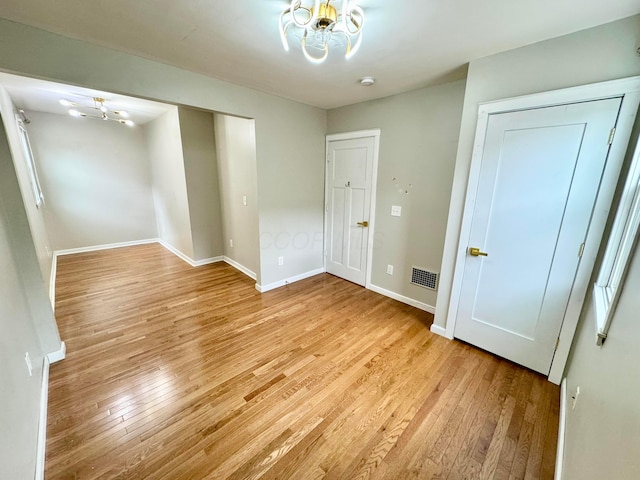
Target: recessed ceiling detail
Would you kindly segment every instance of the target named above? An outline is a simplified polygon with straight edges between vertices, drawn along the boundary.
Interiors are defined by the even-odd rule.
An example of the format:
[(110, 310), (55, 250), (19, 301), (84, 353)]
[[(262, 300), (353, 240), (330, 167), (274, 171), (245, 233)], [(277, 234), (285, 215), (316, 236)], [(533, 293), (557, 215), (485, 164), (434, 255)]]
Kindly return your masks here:
[[(103, 114), (112, 119), (124, 124), (129, 120), (136, 125), (143, 125), (177, 107), (167, 104), (103, 91), (20, 76), (0, 72), (0, 83), (8, 92), (17, 108), (30, 112), (39, 112), (60, 115), (75, 115), (68, 110), (75, 110), (79, 113), (74, 116), (93, 116), (104, 121)], [(103, 100), (102, 104), (97, 100)]]

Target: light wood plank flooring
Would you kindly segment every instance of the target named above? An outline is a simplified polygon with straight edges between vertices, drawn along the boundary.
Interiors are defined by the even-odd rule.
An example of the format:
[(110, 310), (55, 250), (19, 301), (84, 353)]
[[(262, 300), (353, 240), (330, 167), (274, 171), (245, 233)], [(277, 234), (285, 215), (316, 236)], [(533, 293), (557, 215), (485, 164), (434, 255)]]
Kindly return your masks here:
[(157, 244), (58, 257), (56, 316), (69, 353), (64, 361), (51, 366), (46, 467), (46, 479), (432, 479), (549, 479), (553, 478), (558, 423), (559, 389), (537, 374), (458, 341), (448, 341), (429, 332), (431, 315), (326, 274), (321, 275), (260, 295), (251, 280), (223, 262), (193, 269)]

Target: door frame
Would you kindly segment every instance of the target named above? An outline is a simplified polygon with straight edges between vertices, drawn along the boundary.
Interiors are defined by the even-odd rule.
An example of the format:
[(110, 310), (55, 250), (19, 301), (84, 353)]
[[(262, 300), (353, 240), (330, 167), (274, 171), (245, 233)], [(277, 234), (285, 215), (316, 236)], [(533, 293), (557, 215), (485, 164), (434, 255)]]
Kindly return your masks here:
[(467, 243), (470, 235), (472, 219), (489, 116), (495, 114), (619, 97), (623, 98), (613, 141), (611, 145), (586, 240), (583, 255), (577, 271), (549, 373), (548, 380), (556, 384), (560, 384), (588, 288), (590, 279), (602, 240), (611, 205), (618, 182), (619, 176), (640, 102), (640, 76), (622, 79), (481, 103), (478, 108), (478, 118), (470, 166), (461, 225), (454, 262), (453, 277), (446, 321), (445, 336), (453, 340), (461, 291), (463, 271), (466, 258)]
[(371, 282), (371, 268), (373, 256), (375, 225), (375, 217), (378, 165), (380, 135), (382, 131), (379, 129), (363, 130), (333, 134), (327, 134), (325, 144), (325, 167), (324, 172), (325, 176), (324, 209), (323, 258), (323, 267), (326, 272), (327, 247), (328, 243), (327, 235), (328, 229), (328, 186), (329, 143), (332, 141), (349, 140), (373, 137), (374, 141), (373, 162), (372, 169), (370, 206), (366, 261), (365, 282), (365, 288), (370, 290)]

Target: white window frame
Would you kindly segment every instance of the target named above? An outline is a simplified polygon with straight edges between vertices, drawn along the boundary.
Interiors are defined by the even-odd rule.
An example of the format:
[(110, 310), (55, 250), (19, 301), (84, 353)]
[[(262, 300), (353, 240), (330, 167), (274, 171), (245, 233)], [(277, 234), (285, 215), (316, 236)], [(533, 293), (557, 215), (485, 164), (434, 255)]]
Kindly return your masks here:
[(624, 186), (609, 239), (594, 289), (594, 312), (596, 323), (596, 345), (602, 345), (608, 334), (609, 329), (622, 288), (621, 287), (625, 277), (630, 259), (637, 241), (640, 222), (640, 139), (638, 139)]
[(35, 161), (28, 134), (28, 133), (21, 118), (17, 118), (17, 123), (21, 146), (23, 151), (31, 185), (36, 207), (40, 208), (44, 202), (44, 197), (37, 173)]

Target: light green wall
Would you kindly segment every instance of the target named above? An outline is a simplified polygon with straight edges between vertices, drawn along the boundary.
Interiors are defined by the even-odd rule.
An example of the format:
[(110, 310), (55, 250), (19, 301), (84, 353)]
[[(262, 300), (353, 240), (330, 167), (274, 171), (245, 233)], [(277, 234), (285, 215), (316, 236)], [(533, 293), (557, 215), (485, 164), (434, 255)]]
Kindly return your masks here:
[[(38, 263), (26, 214), (4, 128), (0, 125), (0, 360), (0, 479), (18, 479), (35, 478), (36, 452), (44, 355), (60, 348), (60, 342)], [(28, 351), (34, 368), (33, 376), (29, 375), (25, 360)]]
[[(214, 114), (214, 120), (219, 173), (224, 235), (224, 255), (259, 276), (259, 252), (256, 159), (255, 125), (253, 120), (218, 114)], [(247, 196), (247, 205), (243, 205), (243, 196)], [(233, 239), (233, 248), (229, 245)]]
[[(568, 397), (564, 470), (563, 480), (640, 479), (640, 350), (640, 246), (637, 246), (607, 338), (602, 348), (596, 345), (596, 328), (591, 297), (585, 306), (578, 332), (574, 341), (572, 356), (566, 372)], [(579, 386), (581, 391), (574, 411), (571, 407), (571, 397)]]
[[(310, 238), (323, 231), (324, 163), (324, 142), (326, 126), (326, 111), (242, 87), (174, 67), (72, 39), (6, 20), (0, 20), (0, 69), (9, 72), (137, 96), (255, 119), (261, 247), (261, 271), (263, 284), (270, 284), (323, 267), (322, 242), (309, 242), (301, 248), (293, 243), (278, 246), (270, 240), (276, 235), (297, 233)], [(277, 256), (286, 256), (285, 268), (277, 266)]]
[(54, 251), (156, 238), (157, 232), (151, 188), (151, 175), (144, 135), (141, 127), (126, 127), (116, 122), (103, 122), (74, 118), (70, 116), (28, 111), (27, 115), (31, 123), (27, 125), (42, 187), (46, 201), (44, 206), (46, 226)]
[(32, 235), (41, 272), (48, 288), (49, 288), (52, 265), (52, 247), (46, 227), (45, 212), (47, 207), (46, 203), (37, 209), (31, 187), (27, 168), (25, 155), (23, 151), (15, 118), (17, 110), (6, 89), (0, 84), (0, 110), (14, 163)]
[(458, 245), (463, 208), (476, 126), (478, 103), (632, 76), (640, 74), (640, 56), (635, 52), (640, 44), (640, 15), (638, 15), (583, 31), (472, 61), (469, 66), (451, 196), (441, 278), (437, 301), (435, 324), (445, 328), (451, 289), (455, 257)]
[[(398, 294), (435, 307), (436, 293), (409, 283), (412, 265), (436, 271), (440, 271), (451, 185), (453, 174), (465, 83), (460, 81), (331, 110), (328, 113), (327, 124), (328, 134), (375, 128), (381, 128), (376, 205), (375, 232), (371, 280), (373, 284)], [(402, 206), (402, 217), (392, 217), (390, 213), (392, 204)], [(386, 274), (387, 264), (394, 265), (394, 276)]]
[(188, 197), (179, 118), (177, 109), (173, 109), (160, 117), (144, 125), (152, 176), (153, 193), (159, 238), (171, 247), (177, 250), (190, 259), (194, 260), (194, 253)]
[(28, 231), (21, 231), (22, 223), (8, 223), (9, 227), (14, 226), (18, 229), (14, 234), (19, 238), (24, 235), (29, 235), (13, 244), (19, 250), (12, 252), (20, 258), (20, 272), (23, 277), (24, 286), (27, 290), (34, 289), (26, 297), (35, 326), (40, 339), (42, 349), (46, 354), (60, 351), (61, 342), (53, 314), (51, 300), (48, 296), (51, 276), (52, 260), (50, 241), (45, 227), (44, 212), (46, 205), (36, 208), (25, 161), (25, 157), (19, 139), (13, 104), (2, 86), (0, 86), (0, 108), (4, 128), (0, 133), (4, 149), (5, 141), (13, 163), (11, 169), (7, 166), (7, 183), (14, 175), (19, 183), (18, 198), (11, 197), (12, 192), (10, 183), (7, 184), (6, 202), (20, 201), (21, 205), (6, 203), (20, 220), (26, 215)]
[(190, 219), (194, 255), (193, 259), (197, 261), (223, 255), (221, 209), (213, 121), (213, 115), (209, 112), (180, 107), (178, 110)]

